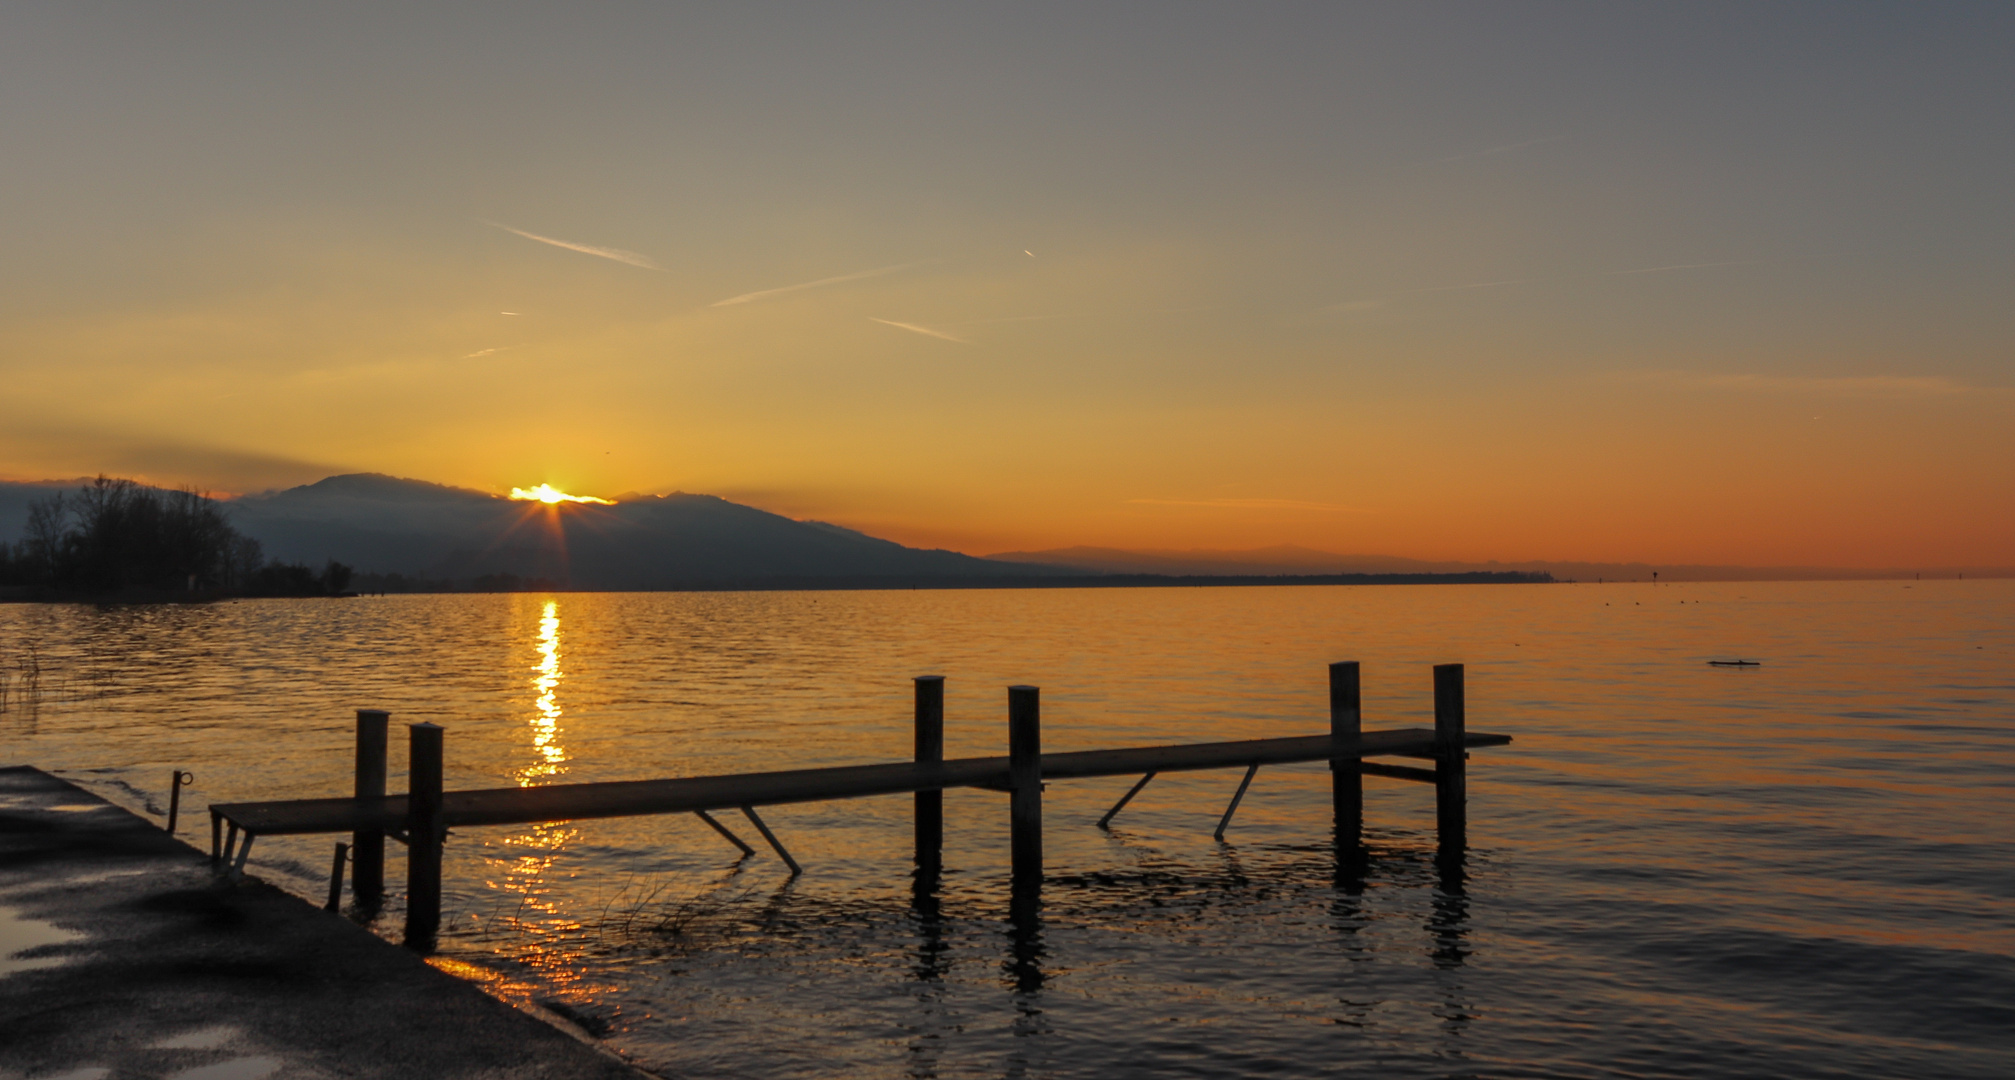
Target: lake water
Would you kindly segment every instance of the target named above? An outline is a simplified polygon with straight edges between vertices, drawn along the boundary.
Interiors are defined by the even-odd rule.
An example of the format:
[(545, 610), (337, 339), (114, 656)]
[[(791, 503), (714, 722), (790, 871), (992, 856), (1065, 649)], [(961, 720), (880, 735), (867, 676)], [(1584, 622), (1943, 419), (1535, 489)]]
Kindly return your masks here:
[[(972, 789), (946, 793), (946, 878), (934, 906), (911, 893), (909, 796), (774, 808), (764, 815), (806, 868), (795, 881), (768, 851), (748, 860), (690, 816), (457, 831), (446, 853), (444, 963), (506, 996), (577, 1016), (640, 1066), (679, 1077), (1534, 1076), (1557, 1077), (2000, 1077), (2015, 1074), (2015, 581), (422, 596), (157, 607), (0, 605), (0, 663), (9, 673), (0, 762), (39, 764), (135, 808), (163, 808), (170, 769), (194, 770), (183, 835), (207, 832), (206, 802), (346, 793), (354, 708), (394, 712), (393, 789), (403, 789), (403, 721), (445, 724), (450, 788), (683, 775), (907, 759), (912, 675), (947, 675), (947, 755), (1004, 754), (1007, 684), (1041, 686), (1046, 751), (1326, 732), (1326, 663), (1363, 662), (1366, 729), (1431, 724), (1431, 664), (1466, 663), (1470, 727), (1517, 740), (1472, 756), (1467, 877), (1456, 886), (1435, 872), (1432, 788), (1367, 777), (1368, 870), (1338, 881), (1322, 765), (1262, 769), (1221, 845), (1210, 834), (1241, 774), (1234, 770), (1161, 776), (1103, 833), (1093, 823), (1130, 780), (1056, 781), (1045, 796), (1047, 872), (1038, 938), (1009, 932), (1006, 796)], [(321, 894), (333, 837), (260, 840), (253, 870), (308, 897)], [(402, 886), (402, 849), (393, 846), (387, 878)], [(1762, 661), (1755, 669), (1708, 667), (1732, 656)], [(379, 929), (397, 936), (396, 900)]]

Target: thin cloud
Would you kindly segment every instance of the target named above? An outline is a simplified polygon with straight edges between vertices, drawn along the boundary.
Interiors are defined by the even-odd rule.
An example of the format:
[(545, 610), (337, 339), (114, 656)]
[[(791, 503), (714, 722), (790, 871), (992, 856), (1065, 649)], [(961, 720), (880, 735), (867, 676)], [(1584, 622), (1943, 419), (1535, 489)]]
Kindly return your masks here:
[(1751, 259), (1729, 261), (1689, 264), (1677, 264), (1608, 272), (1610, 276), (1624, 276), (1648, 274), (1676, 271), (1737, 266), (1754, 265), (1770, 261), (1765, 259)]
[(516, 348), (518, 346), (503, 346), (483, 349), (464, 355), (463, 359), (476, 358), (486, 356)]
[(1709, 262), (1688, 264), (1674, 264), (1608, 272), (1606, 276), (1625, 276), (1702, 269), (1757, 265), (1770, 263), (1811, 261), (1844, 258), (1850, 253), (1837, 252), (1824, 254)]
[(718, 307), (743, 304), (794, 292), (880, 276), (897, 272), (920, 264), (918, 261), (830, 277), (802, 283), (747, 293), (714, 302), (709, 307)]
[(1410, 290), (1395, 295), (1414, 295), (1501, 287), (1525, 283), (1528, 279), (1508, 279)]
[(1048, 314), (1044, 315), (1031, 315), (996, 317), (976, 321), (988, 323), (1003, 323), (1045, 321), (1084, 317), (1079, 315), (1061, 314)]
[(1712, 373), (1673, 370), (1617, 373), (1611, 377), (1617, 380), (1689, 389), (1864, 398), (1934, 398), (1997, 391), (1993, 388), (1976, 387), (1945, 376), (1870, 375), (1866, 376), (1792, 376), (1749, 373)]
[(1326, 305), (1322, 310), (1357, 312), (1373, 310), (1388, 305), (1393, 298), (1441, 293), (1504, 287), (1526, 283), (1532, 279), (1505, 279), (1407, 290), (1390, 293), (1379, 297), (1363, 298)]
[(1224, 509), (1269, 509), (1351, 513), (1369, 513), (1362, 509), (1336, 504), (1283, 499), (1257, 498), (1241, 498), (1190, 500), (1137, 498), (1125, 500), (1128, 505), (1144, 505), (1194, 507)]
[(967, 344), (966, 340), (938, 330), (914, 324), (873, 317), (868, 317), (869, 321), (904, 330), (918, 334), (956, 343)]
[(484, 223), (527, 239), (577, 252), (607, 259), (649, 270), (660, 271), (664, 269), (645, 255), (627, 250), (576, 243), (532, 233), (493, 221)]

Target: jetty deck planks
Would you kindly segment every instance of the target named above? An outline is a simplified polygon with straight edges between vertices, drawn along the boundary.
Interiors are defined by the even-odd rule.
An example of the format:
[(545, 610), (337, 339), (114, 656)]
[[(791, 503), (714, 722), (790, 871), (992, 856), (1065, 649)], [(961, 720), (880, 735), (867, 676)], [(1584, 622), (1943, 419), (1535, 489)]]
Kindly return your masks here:
[[(527, 824), (556, 821), (708, 811), (970, 787), (1005, 789), (1010, 785), (1008, 756), (925, 762), (904, 762), (698, 777), (444, 791), (439, 815), (446, 827)], [(1043, 779), (1085, 778), (1322, 761), (1338, 758), (1381, 756), (1431, 757), (1436, 745), (1433, 729), (1412, 728), (1364, 732), (1354, 747), (1326, 735), (1041, 754)], [(404, 829), (409, 805), (403, 794), (374, 797), (263, 801), (211, 805), (212, 813), (254, 835), (271, 836)], [(1464, 741), (1467, 749), (1506, 745), (1510, 736), (1468, 732)]]
[[(1152, 746), (1045, 754), (1040, 749), (1040, 691), (1035, 686), (1009, 686), (1009, 755), (942, 760), (943, 677), (916, 677), (916, 757), (913, 761), (709, 776), (450, 791), (443, 790), (443, 729), (429, 723), (409, 724), (409, 793), (385, 794), (385, 713), (359, 710), (355, 797), (212, 804), (212, 859), (240, 874), (256, 836), (352, 833), (353, 893), (360, 911), (376, 911), (383, 899), (382, 839), (389, 836), (408, 845), (407, 945), (431, 952), (439, 925), (441, 849), (449, 828), (696, 813), (748, 855), (753, 849), (708, 815), (710, 811), (740, 809), (793, 872), (802, 869), (756, 812), (761, 806), (914, 793), (918, 887), (930, 889), (941, 866), (942, 804), (937, 794), (948, 788), (972, 787), (1009, 792), (1015, 916), (1032, 918), (1042, 881), (1042, 791), (1048, 780), (1140, 775), (1144, 778), (1097, 823), (1102, 829), (1148, 781), (1159, 773), (1241, 767), (1246, 773), (1213, 835), (1220, 842), (1259, 766), (1326, 761), (1330, 764), (1339, 870), (1362, 864), (1362, 776), (1431, 782), (1436, 790), (1438, 861), (1458, 875), (1466, 833), (1466, 762), (1470, 749), (1509, 744), (1510, 736), (1466, 731), (1462, 664), (1434, 667), (1435, 727), (1362, 732), (1358, 663), (1330, 664), (1331, 731), (1325, 735)], [(1372, 755), (1433, 760), (1432, 770), (1365, 762)], [(339, 902), (344, 862), (340, 854), (332, 861), (331, 903)]]

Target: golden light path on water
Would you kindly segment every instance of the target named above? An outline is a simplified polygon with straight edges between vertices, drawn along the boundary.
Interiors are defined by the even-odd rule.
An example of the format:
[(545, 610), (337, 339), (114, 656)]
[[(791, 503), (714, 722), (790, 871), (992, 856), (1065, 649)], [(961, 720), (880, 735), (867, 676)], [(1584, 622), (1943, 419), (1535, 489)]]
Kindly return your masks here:
[[(504, 879), (493, 886), (520, 897), (517, 907), (504, 921), (547, 941), (580, 928), (552, 899), (548, 876), (565, 846), (580, 833), (571, 822), (538, 823), (504, 841), (502, 846), (514, 854), (502, 861)], [(534, 645), (537, 658), (529, 682), (535, 694), (529, 717), (531, 760), (512, 774), (520, 786), (531, 787), (565, 774), (569, 754), (561, 742), (563, 711), (558, 692), (565, 678), (559, 605), (557, 599), (543, 602)], [(579, 981), (579, 959), (565, 949), (548, 947), (526, 958), (557, 986)]]
[(566, 750), (558, 742), (562, 712), (558, 702), (557, 690), (565, 674), (561, 671), (560, 626), (557, 601), (549, 600), (544, 604), (537, 642), (539, 659), (533, 684), (539, 693), (535, 703), (536, 715), (532, 718), (533, 744), (537, 757), (532, 764), (518, 771), (516, 778), (521, 786), (531, 786), (539, 781), (559, 774), (567, 758)]

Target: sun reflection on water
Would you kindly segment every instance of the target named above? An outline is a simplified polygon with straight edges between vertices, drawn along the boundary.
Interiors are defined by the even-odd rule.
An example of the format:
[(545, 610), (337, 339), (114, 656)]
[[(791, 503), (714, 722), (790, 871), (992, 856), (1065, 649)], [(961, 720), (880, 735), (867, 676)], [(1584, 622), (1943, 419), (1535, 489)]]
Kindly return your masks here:
[[(578, 950), (566, 944), (581, 926), (554, 897), (549, 877), (564, 848), (580, 831), (570, 822), (536, 823), (496, 843), (490, 887), (518, 897), (514, 911), (493, 911), (487, 921), (493, 929), (509, 929), (525, 943), (519, 962), (540, 973), (552, 989), (568, 988), (580, 982)], [(531, 760), (512, 774), (521, 786), (534, 786), (566, 773), (569, 756), (564, 746), (559, 690), (564, 679), (561, 626), (558, 600), (548, 600), (544, 602), (535, 642), (537, 657), (530, 682), (535, 693), (530, 716)]]
[(544, 604), (537, 645), (540, 658), (532, 684), (538, 691), (532, 723), (535, 760), (515, 775), (521, 786), (529, 786), (563, 772), (568, 755), (559, 741), (562, 712), (556, 693), (565, 675), (561, 669), (560, 626), (557, 601), (549, 600)]

